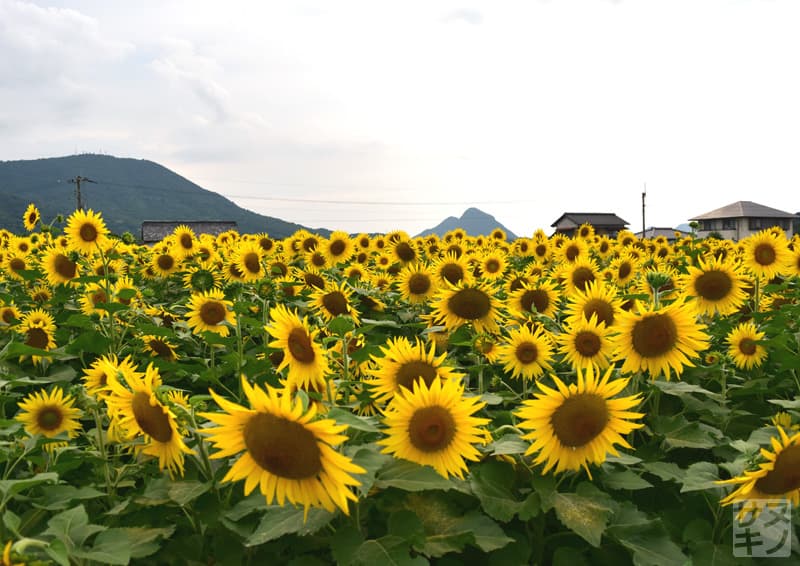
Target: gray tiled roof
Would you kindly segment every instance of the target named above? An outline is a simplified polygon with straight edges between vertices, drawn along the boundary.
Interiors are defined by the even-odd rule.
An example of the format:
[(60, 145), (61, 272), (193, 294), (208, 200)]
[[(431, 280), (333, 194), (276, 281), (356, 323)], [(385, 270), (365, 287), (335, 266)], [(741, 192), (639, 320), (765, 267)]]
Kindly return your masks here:
[(689, 220), (699, 220), (733, 218), (793, 218), (797, 215), (791, 213), (779, 210), (749, 201), (739, 201), (692, 218)]
[(599, 226), (612, 226), (623, 227), (629, 223), (613, 213), (575, 213), (567, 212), (560, 217), (550, 226), (555, 227), (563, 220), (567, 219), (578, 225), (586, 223), (596, 227)]

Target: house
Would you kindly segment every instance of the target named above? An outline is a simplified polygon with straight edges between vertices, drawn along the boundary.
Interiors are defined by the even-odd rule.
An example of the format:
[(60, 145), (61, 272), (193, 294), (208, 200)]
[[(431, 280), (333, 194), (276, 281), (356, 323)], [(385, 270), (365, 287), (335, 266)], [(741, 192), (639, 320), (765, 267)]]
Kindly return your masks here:
[(594, 229), (596, 234), (605, 234), (612, 237), (616, 236), (618, 232), (626, 229), (628, 223), (613, 213), (564, 213), (550, 226), (555, 228), (555, 233), (565, 234), (570, 237), (574, 235), (577, 228), (584, 224), (590, 224)]
[(224, 232), (231, 230), (237, 230), (239, 225), (234, 221), (143, 221), (141, 229), (141, 240), (143, 244), (148, 245), (154, 244), (173, 233), (178, 226), (184, 225), (188, 227), (198, 236), (201, 234), (210, 234), (216, 236)]
[(674, 228), (662, 227), (649, 227), (644, 232), (640, 231), (634, 234), (639, 238), (656, 239), (654, 238), (663, 237), (670, 242), (674, 242), (683, 237), (691, 236), (692, 233)]
[(782, 211), (749, 201), (739, 201), (689, 219), (698, 223), (697, 236), (703, 238), (714, 232), (725, 238), (736, 241), (743, 239), (752, 234), (776, 226), (780, 227), (786, 233), (787, 239), (792, 236), (795, 228), (792, 222), (797, 220), (797, 214)]

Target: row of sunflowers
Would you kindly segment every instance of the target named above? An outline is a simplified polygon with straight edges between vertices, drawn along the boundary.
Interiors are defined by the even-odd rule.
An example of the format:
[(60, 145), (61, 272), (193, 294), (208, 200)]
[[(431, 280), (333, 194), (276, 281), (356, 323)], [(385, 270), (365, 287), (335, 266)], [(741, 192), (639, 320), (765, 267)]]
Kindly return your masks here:
[(571, 237), (542, 233), (509, 241), (501, 229), (477, 238), (456, 229), (443, 236), (412, 237), (401, 231), (375, 235), (334, 232), (327, 238), (302, 230), (280, 241), (263, 234), (195, 234), (185, 225), (150, 248), (110, 234), (100, 214), (89, 209), (46, 224), (32, 203), (22, 217), (28, 234), (0, 233), (0, 361), (2, 408), (0, 533), (6, 543), (3, 563), (232, 563), (358, 564), (386, 560), (399, 564), (454, 563), (587, 563), (680, 564), (732, 557), (731, 534), (743, 502), (778, 499), (800, 504), (800, 240), (774, 228), (737, 242), (709, 239), (640, 239), (625, 230), (612, 238), (584, 225)]

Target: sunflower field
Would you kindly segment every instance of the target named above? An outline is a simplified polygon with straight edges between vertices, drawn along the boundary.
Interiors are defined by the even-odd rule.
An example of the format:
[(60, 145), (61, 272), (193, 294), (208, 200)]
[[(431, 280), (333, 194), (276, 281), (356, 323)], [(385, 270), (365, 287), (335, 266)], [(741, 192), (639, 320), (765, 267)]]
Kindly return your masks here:
[[(46, 224), (33, 203), (23, 215), (27, 234), (0, 233), (0, 541), (3, 564), (288, 564), (295, 565), (554, 564), (715, 565), (800, 563), (800, 321), (800, 239), (773, 228), (737, 242), (686, 237), (639, 239), (626, 230), (611, 238), (584, 224), (573, 236), (535, 234), (509, 242), (501, 229), (477, 238), (458, 230), (423, 238), (396, 231), (378, 235), (333, 233), (327, 238), (302, 230), (280, 241), (265, 234), (195, 234), (185, 225), (150, 248), (110, 234), (99, 212), (80, 210)], [(784, 545), (792, 554), (781, 559), (736, 550), (736, 525), (775, 509), (756, 504), (778, 499), (790, 504)]]

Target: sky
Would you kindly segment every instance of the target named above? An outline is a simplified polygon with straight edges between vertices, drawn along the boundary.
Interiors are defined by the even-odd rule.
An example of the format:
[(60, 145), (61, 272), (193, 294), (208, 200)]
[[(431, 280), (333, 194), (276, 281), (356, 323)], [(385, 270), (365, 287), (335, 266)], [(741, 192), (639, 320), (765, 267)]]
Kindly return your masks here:
[(800, 212), (800, 2), (794, 0), (501, 0), (490, 2), (348, 0), (275, 2), (179, 0), (140, 0), (136, 2), (0, 0), (0, 161), (95, 153), (152, 160), (254, 212), (309, 226), (356, 233), (403, 230), (413, 235), (473, 206), (487, 212), (518, 236), (530, 236), (539, 227), (551, 234), (551, 226), (564, 212), (612, 212), (624, 219), (635, 232), (642, 229), (642, 192), (646, 190), (646, 226), (675, 227), (696, 216), (739, 200), (749, 200), (787, 212)]

